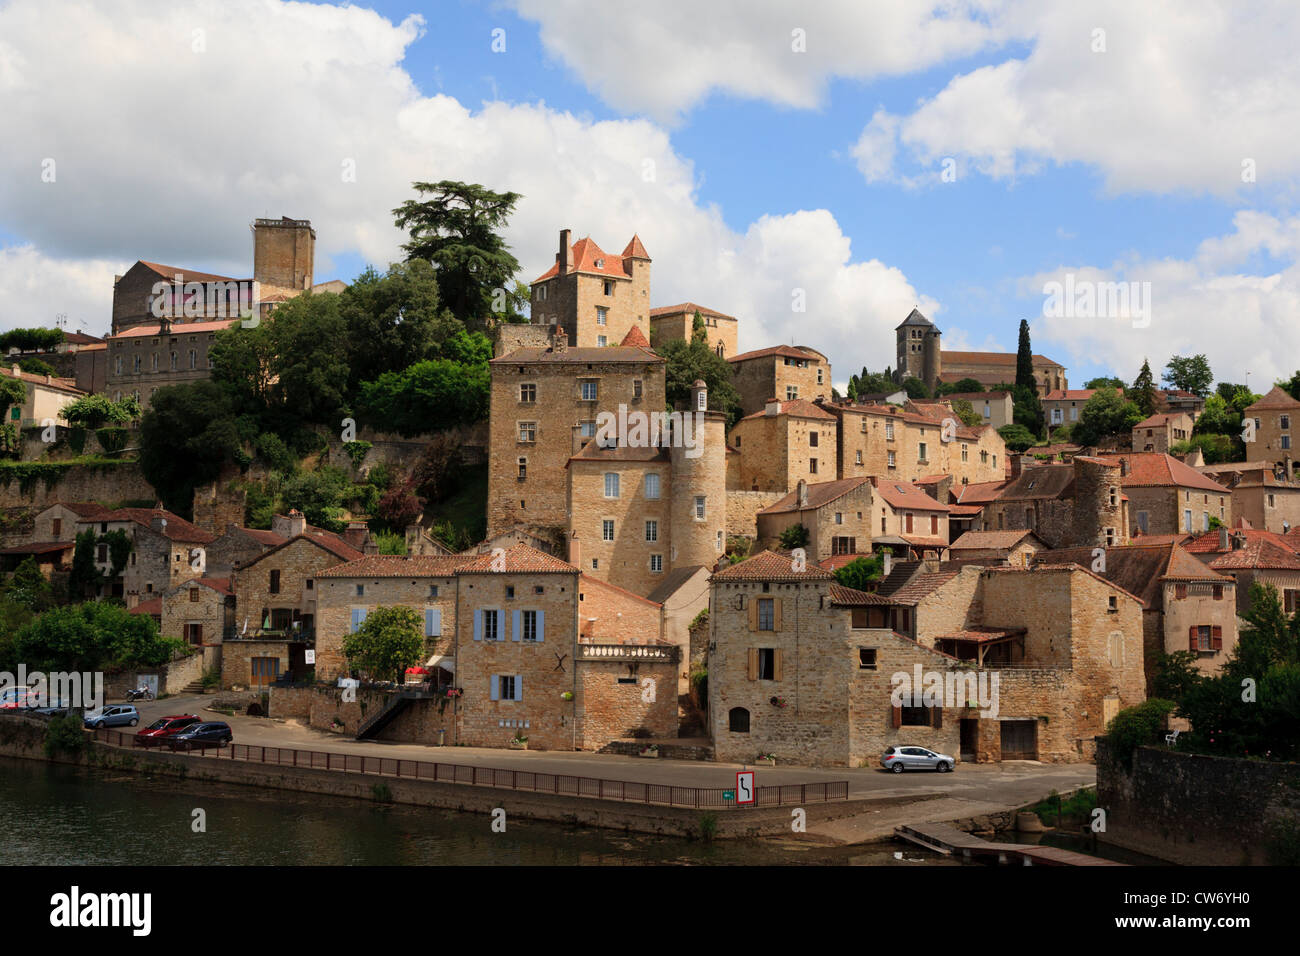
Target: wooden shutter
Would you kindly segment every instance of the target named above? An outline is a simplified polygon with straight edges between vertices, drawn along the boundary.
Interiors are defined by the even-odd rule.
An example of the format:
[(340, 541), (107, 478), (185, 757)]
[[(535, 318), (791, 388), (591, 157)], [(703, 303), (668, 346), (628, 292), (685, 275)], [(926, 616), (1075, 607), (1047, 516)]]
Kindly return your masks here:
[(536, 641), (540, 643), (544, 642), (544, 634), (545, 630), (544, 617), (544, 610), (536, 610)]
[(782, 631), (782, 599), (778, 598), (773, 598), (773, 631)]
[(483, 611), (477, 608), (473, 613), (473, 641), (482, 641), (483, 623)]
[(757, 648), (750, 648), (747, 653), (747, 673), (748, 679), (752, 681), (758, 679), (758, 662), (759, 654)]
[(749, 630), (755, 633), (758, 629), (758, 600), (749, 602)]
[(901, 727), (901, 706), (891, 706), (891, 726), (896, 729)]
[(511, 642), (518, 642), (521, 640), (522, 628), (522, 612), (517, 609), (512, 612)]
[(779, 681), (783, 680), (783, 651), (780, 649), (774, 649), (773, 679)]
[(933, 721), (932, 726), (937, 729), (941, 729), (943, 725), (942, 714), (942, 707), (938, 706), (932, 708)]
[(1189, 650), (1195, 653), (1198, 649), (1198, 629), (1196, 625), (1189, 626)]
[(938, 535), (939, 527), (939, 515), (931, 514), (931, 535)]
[(906, 533), (913, 533), (913, 515), (909, 511), (905, 516), (905, 521)]
[(1222, 650), (1222, 627), (1217, 625), (1212, 627), (1211, 639), (1211, 648), (1216, 651)]
[(490, 677), (490, 700), (499, 700), (499, 683), (497, 674)]

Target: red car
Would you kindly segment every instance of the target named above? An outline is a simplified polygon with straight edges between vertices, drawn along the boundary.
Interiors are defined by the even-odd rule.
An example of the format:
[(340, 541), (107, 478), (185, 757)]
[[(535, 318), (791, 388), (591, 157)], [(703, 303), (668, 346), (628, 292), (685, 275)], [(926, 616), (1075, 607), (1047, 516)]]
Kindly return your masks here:
[(136, 737), (138, 746), (148, 746), (154, 743), (160, 743), (162, 738), (169, 737), (200, 721), (200, 718), (194, 715), (176, 715), (163, 717), (137, 732)]

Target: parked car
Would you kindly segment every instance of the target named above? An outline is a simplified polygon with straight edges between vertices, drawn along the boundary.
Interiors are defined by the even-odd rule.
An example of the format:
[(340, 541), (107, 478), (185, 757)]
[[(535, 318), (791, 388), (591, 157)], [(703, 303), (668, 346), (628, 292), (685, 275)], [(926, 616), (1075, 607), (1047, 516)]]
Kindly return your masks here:
[(192, 725), (200, 722), (200, 718), (195, 715), (174, 715), (160, 718), (136, 734), (138, 745), (143, 746), (159, 743), (165, 738), (169, 737)]
[(184, 728), (166, 738), (165, 744), (176, 749), (192, 749), (196, 747), (215, 746), (224, 746), (234, 740), (230, 726), (224, 722), (200, 722)]
[(38, 706), (39, 696), (35, 689), (28, 687), (8, 687), (0, 695), (0, 710), (16, 710), (32, 708)]
[(139, 719), (139, 714), (135, 706), (129, 705), (111, 705), (98, 710), (88, 712), (84, 718), (84, 725), (90, 729), (96, 729), (121, 726), (137, 726)]
[(934, 752), (925, 748), (913, 746), (887, 747), (881, 758), (881, 766), (897, 774), (907, 769), (933, 769), (939, 772), (951, 772), (955, 764), (954, 759), (950, 756)]

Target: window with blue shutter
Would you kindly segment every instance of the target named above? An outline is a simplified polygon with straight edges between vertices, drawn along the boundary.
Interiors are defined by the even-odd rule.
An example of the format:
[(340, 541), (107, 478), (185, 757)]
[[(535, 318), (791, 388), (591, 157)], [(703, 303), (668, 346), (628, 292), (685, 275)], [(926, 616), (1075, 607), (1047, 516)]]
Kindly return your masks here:
[(544, 642), (544, 634), (545, 630), (544, 621), (544, 611), (538, 610), (536, 613), (536, 641), (539, 643)]
[(499, 700), (499, 683), (497, 674), (490, 677), (490, 700)]
[(512, 642), (519, 642), (523, 634), (522, 619), (523, 612), (515, 609), (512, 613), (512, 623), (511, 638)]
[(513, 700), (517, 701), (522, 700), (522, 676), (517, 674), (514, 677)]
[(425, 615), (425, 637), (437, 637), (441, 636), (441, 608), (426, 608)]
[(351, 608), (351, 633), (355, 633), (359, 630), (360, 626), (365, 620), (367, 616), (367, 608)]
[(483, 614), (482, 610), (475, 610), (473, 613), (473, 641), (482, 641), (483, 618)]

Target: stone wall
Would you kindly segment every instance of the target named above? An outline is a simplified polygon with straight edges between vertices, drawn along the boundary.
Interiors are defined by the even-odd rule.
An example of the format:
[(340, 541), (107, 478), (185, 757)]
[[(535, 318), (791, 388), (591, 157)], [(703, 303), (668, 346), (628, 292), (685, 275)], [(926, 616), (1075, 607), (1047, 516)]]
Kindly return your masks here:
[(1300, 765), (1180, 753), (1157, 747), (1140, 747), (1134, 755), (1132, 771), (1126, 771), (1104, 739), (1097, 742), (1098, 805), (1106, 811), (1106, 829), (1099, 839), (1182, 865), (1258, 865), (1268, 863), (1267, 850), (1281, 826), (1300, 827)]
[(585, 660), (578, 664), (579, 676), (577, 696), (578, 738), (581, 749), (598, 751), (612, 741), (637, 736), (672, 738), (677, 736), (677, 680), (675, 660), (627, 662), (622, 660), (596, 661)]
[(39, 478), (25, 485), (15, 478), (4, 484), (5, 473), (0, 469), (0, 508), (30, 507), (39, 510), (60, 501), (98, 501), (112, 503), (124, 501), (155, 501), (158, 495), (144, 478), (136, 461), (124, 461), (113, 465), (68, 465), (59, 467), (49, 483)]
[(780, 491), (767, 491), (733, 490), (729, 488), (726, 493), (726, 528), (728, 536), (744, 537), (754, 539), (757, 533), (757, 512), (773, 504), (781, 499), (785, 493)]

